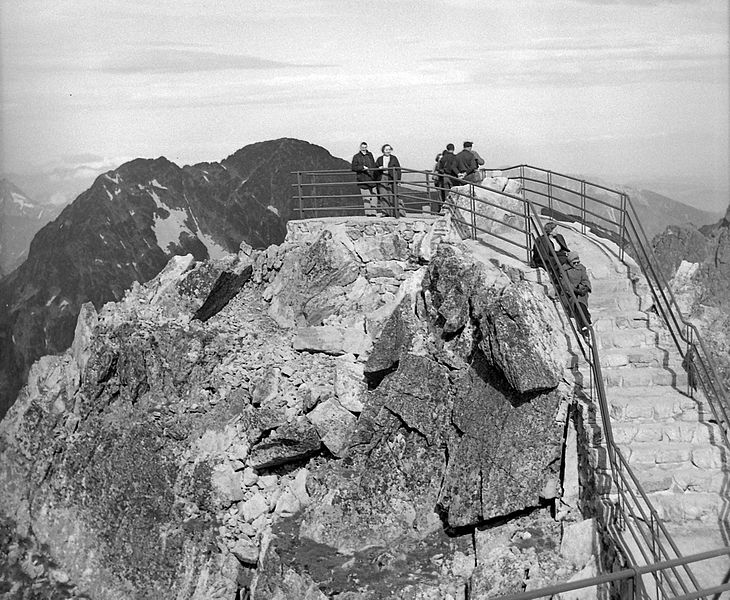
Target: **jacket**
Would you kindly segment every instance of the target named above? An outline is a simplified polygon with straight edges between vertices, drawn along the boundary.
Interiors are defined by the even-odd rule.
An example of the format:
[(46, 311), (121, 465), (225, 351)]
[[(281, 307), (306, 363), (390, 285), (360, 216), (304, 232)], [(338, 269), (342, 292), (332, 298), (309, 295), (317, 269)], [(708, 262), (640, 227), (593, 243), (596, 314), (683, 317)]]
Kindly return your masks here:
[(565, 274), (572, 286), (574, 295), (579, 302), (583, 304), (587, 304), (588, 296), (592, 290), (585, 266), (581, 264), (576, 265), (568, 264), (564, 267)]
[(470, 150), (464, 149), (455, 155), (456, 161), (456, 165), (459, 173), (465, 173), (468, 175), (475, 172), (478, 168), (478, 163), (476, 158)]
[[(544, 261), (551, 261), (551, 256), (550, 249), (555, 247), (548, 234), (542, 234), (536, 240), (532, 252), (532, 261), (535, 266), (545, 268)], [(554, 234), (552, 237), (558, 245), (558, 249), (555, 251), (557, 255), (560, 264), (565, 264), (567, 261), (567, 254), (570, 250), (564, 238), (561, 234)]]
[(458, 177), (459, 171), (457, 167), (456, 158), (455, 154), (447, 150), (443, 154), (437, 166), (437, 170), (440, 175), (455, 177)]
[[(356, 178), (358, 182), (370, 182), (374, 181), (377, 175), (375, 168), (375, 161), (371, 152), (367, 151), (365, 154), (358, 152), (353, 156), (351, 164), (351, 170), (356, 172)], [(365, 169), (366, 165), (369, 169)]]
[(384, 162), (384, 155), (381, 155), (376, 161), (375, 165), (377, 169), (376, 176), (377, 180), (385, 179), (392, 180), (401, 180), (401, 166), (396, 156), (391, 153), (389, 165), (387, 169), (381, 170)]

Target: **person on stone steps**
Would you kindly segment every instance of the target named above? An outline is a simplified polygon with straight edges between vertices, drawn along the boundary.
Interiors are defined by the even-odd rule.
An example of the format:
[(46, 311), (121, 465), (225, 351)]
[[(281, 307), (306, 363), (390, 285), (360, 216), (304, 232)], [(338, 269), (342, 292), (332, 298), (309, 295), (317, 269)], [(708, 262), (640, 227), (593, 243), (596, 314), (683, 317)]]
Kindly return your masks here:
[(581, 264), (579, 254), (573, 250), (567, 253), (567, 261), (563, 268), (567, 280), (572, 287), (572, 290), (575, 297), (575, 301), (569, 297), (567, 298), (568, 304), (571, 308), (572, 315), (575, 319), (577, 327), (581, 334), (587, 339), (589, 335), (589, 327), (591, 324), (591, 315), (588, 309), (588, 297), (592, 290), (590, 282), (585, 266)]
[[(553, 278), (559, 275), (561, 267), (567, 264), (567, 256), (570, 250), (562, 234), (556, 233), (555, 230), (558, 226), (555, 221), (548, 221), (544, 227), (545, 234), (538, 236), (533, 247), (531, 257), (531, 267), (547, 269)], [(558, 265), (551, 264), (555, 261), (550, 250), (551, 247), (557, 256), (558, 261)], [(548, 270), (548, 266), (553, 267)]]
[(378, 199), (376, 191), (376, 179), (377, 173), (374, 156), (369, 152), (367, 142), (363, 141), (360, 145), (360, 151), (353, 156), (351, 163), (351, 170), (355, 172), (358, 185), (363, 200), (365, 216), (377, 216), (378, 203)]

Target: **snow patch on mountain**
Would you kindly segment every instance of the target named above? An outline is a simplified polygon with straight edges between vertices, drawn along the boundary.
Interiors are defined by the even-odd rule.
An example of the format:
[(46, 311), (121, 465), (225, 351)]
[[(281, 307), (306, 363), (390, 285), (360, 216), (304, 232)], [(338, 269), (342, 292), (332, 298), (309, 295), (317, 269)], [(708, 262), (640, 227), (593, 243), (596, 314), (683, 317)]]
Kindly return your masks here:
[(169, 216), (165, 218), (155, 217), (153, 228), (159, 247), (165, 251), (170, 251), (170, 245), (176, 245), (179, 243), (180, 235), (183, 231), (190, 231), (185, 222), (187, 218), (187, 212), (181, 209), (174, 209), (165, 207), (159, 202), (159, 198), (153, 191), (151, 194), (155, 199), (159, 207), (169, 212)]
[(215, 242), (210, 236), (199, 231), (197, 235), (198, 239), (206, 246), (209, 255), (211, 259), (218, 260), (232, 254), (223, 247)]
[(26, 197), (11, 191), (11, 196), (15, 204), (16, 204), (22, 209), (26, 208), (33, 209), (35, 205), (29, 201)]

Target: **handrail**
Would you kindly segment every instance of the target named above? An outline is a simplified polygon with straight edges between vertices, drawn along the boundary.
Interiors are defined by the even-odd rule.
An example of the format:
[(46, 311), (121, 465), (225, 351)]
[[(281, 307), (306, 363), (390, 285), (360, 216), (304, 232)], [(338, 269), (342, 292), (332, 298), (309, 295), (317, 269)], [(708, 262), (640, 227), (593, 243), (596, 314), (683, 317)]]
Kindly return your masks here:
[[(550, 189), (560, 189), (571, 194), (578, 193), (563, 186), (557, 186), (551, 178), (555, 175), (581, 185), (583, 191), (586, 184), (614, 195), (621, 201), (621, 206), (612, 206), (601, 199), (583, 194), (592, 201), (617, 211), (621, 218), (619, 224), (603, 216), (603, 219), (613, 225), (618, 225), (622, 241), (628, 242), (633, 250), (639, 267), (643, 271), (658, 310), (668, 327), (674, 343), (687, 365), (688, 370), (695, 369), (701, 371), (699, 381), (714, 417), (718, 423), (725, 447), (730, 449), (730, 406), (729, 395), (723, 381), (718, 375), (715, 363), (703, 340), (697, 327), (684, 317), (672, 290), (661, 270), (655, 267), (657, 261), (652, 251), (635, 207), (627, 193), (567, 175), (544, 170), (530, 165), (518, 165), (498, 170), (502, 172), (520, 170), (513, 177), (522, 181), (530, 181), (548, 185), (534, 178), (524, 176), (524, 170), (529, 169), (541, 173), (550, 175)], [(560, 202), (579, 210), (581, 209), (563, 198), (559, 198)], [(529, 190), (531, 192), (542, 196), (541, 190)], [(581, 221), (585, 222), (585, 218), (581, 214)], [(583, 213), (590, 212), (583, 209)]]
[[(550, 257), (542, 256), (542, 249), (533, 243), (538, 235), (544, 234), (540, 209), (546, 207), (529, 199), (527, 193), (548, 198), (548, 207), (552, 212), (554, 203), (560, 203), (577, 210), (584, 227), (586, 213), (608, 223), (607, 233), (618, 236), (620, 257), (623, 261), (624, 244), (638, 245), (643, 253), (647, 254), (647, 245), (635, 231), (636, 227), (629, 211), (635, 211), (626, 194), (598, 184), (594, 184), (568, 176), (545, 171), (528, 165), (519, 165), (497, 170), (502, 172), (519, 169), (519, 174), (511, 177), (522, 182), (522, 195), (511, 194), (475, 183), (469, 183), (468, 192), (457, 189), (444, 188), (431, 182), (432, 172), (401, 168), (402, 174), (417, 178), (400, 180), (387, 195), (393, 202), (397, 218), (399, 204), (406, 200), (431, 203), (444, 208), (443, 200), (433, 198), (432, 193), (450, 192), (453, 197), (466, 199), (467, 206), (450, 207), (454, 221), (467, 230), (470, 237), (476, 238), (479, 233), (487, 234), (525, 249), (528, 262), (530, 245), (534, 246), (546, 265), (553, 260), (558, 264), (554, 249), (549, 248)], [(629, 511), (632, 517), (651, 524), (650, 537), (652, 546), (648, 554), (643, 550), (642, 539), (647, 543), (646, 534), (628, 527), (647, 563), (652, 556), (656, 563), (657, 556), (664, 561), (671, 561), (671, 554), (661, 540), (666, 540), (671, 550), (677, 557), (681, 556), (679, 551), (624, 456), (614, 442), (597, 346), (592, 325), (589, 330), (589, 339), (584, 342), (573, 325), (571, 315), (577, 302), (570, 285), (565, 282), (565, 275), (559, 270), (555, 276), (548, 271), (558, 291), (558, 297), (567, 316), (567, 320), (580, 349), (589, 364), (594, 382), (593, 388), (599, 407), (611, 474), (621, 502)], [(304, 215), (303, 200), (309, 198), (315, 201), (328, 197), (317, 195), (316, 188), (323, 185), (333, 188), (339, 185), (356, 186), (352, 172), (344, 170), (325, 171), (302, 171), (296, 173), (300, 216)], [(524, 229), (504, 222), (499, 223), (525, 233), (525, 243), (521, 244), (477, 225), (477, 218), (492, 218), (478, 209), (481, 205), (495, 207), (524, 219)], [(696, 597), (674, 567), (681, 564), (696, 590), (700, 587), (688, 565), (680, 561), (671, 567), (673, 579), (665, 575), (656, 579), (657, 591), (665, 582), (675, 596), (678, 592), (674, 584), (679, 584), (686, 597)], [(478, 188), (485, 189), (494, 194), (521, 203), (524, 211), (516, 211), (506, 206), (476, 197), (473, 191)], [(712, 367), (707, 368), (703, 359), (711, 360), (695, 327), (691, 326), (702, 352), (693, 351), (692, 356), (697, 356), (703, 372), (722, 385)], [(615, 195), (620, 203), (618, 207), (588, 194), (586, 187), (599, 189)], [(301, 181), (303, 176), (337, 176), (346, 175), (350, 180), (330, 182), (329, 186), (321, 181), (309, 183)], [(619, 218), (615, 220), (586, 208), (588, 200), (616, 212)], [(580, 207), (562, 198), (554, 197), (554, 190), (561, 190), (580, 197)], [(553, 181), (553, 176), (561, 177), (579, 184), (580, 190), (573, 190)], [(548, 182), (542, 182), (526, 174), (527, 168), (548, 174)], [(630, 553), (619, 532), (614, 530), (616, 541), (628, 557)], [(525, 186), (526, 181), (548, 186), (548, 193)], [(646, 277), (658, 303), (655, 282)], [(666, 303), (672, 316), (672, 305), (678, 308), (673, 297)], [(342, 205), (339, 209), (350, 211), (359, 207)], [(636, 263), (645, 271), (643, 262), (650, 264), (649, 259)], [(339, 197), (353, 198), (360, 194), (344, 194)], [(316, 193), (307, 195), (302, 192), (310, 188)], [(328, 206), (326, 210), (337, 210), (337, 206)], [(310, 210), (319, 211), (326, 209), (320, 206)], [(700, 383), (705, 386), (704, 379), (700, 377)], [(633, 226), (635, 235), (629, 234)], [(496, 170), (482, 169), (488, 173)], [(683, 323), (689, 325), (679, 314)], [(467, 215), (466, 219), (462, 218), (461, 213)], [(667, 319), (662, 306), (662, 315)], [(673, 338), (677, 341), (670, 325)], [(633, 510), (632, 505), (636, 505), (637, 511)], [(659, 292), (664, 291), (658, 284)], [(726, 443), (728, 438), (723, 431)], [(457, 180), (459, 184), (468, 183)], [(727, 424), (727, 415), (723, 413)]]

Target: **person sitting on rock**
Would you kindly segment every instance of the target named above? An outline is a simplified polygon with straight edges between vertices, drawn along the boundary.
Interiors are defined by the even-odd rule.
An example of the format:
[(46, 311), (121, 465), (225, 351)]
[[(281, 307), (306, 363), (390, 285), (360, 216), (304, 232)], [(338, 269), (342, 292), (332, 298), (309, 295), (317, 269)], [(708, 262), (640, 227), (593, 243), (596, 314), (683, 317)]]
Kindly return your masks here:
[(574, 251), (567, 252), (567, 261), (563, 268), (565, 277), (571, 286), (575, 299), (568, 297), (568, 306), (571, 306), (571, 313), (581, 334), (587, 339), (589, 335), (589, 327), (591, 324), (591, 317), (588, 307), (588, 297), (592, 290), (585, 266), (581, 264), (579, 254)]

